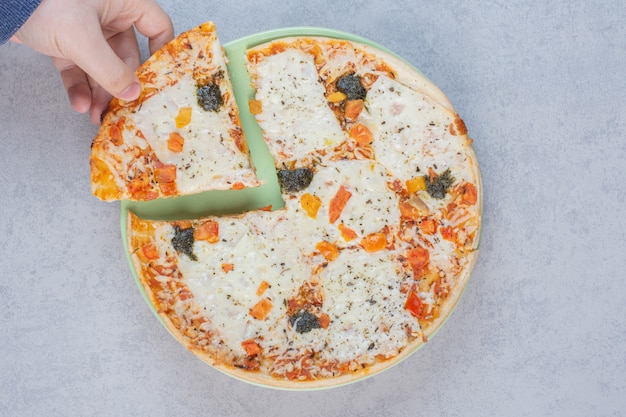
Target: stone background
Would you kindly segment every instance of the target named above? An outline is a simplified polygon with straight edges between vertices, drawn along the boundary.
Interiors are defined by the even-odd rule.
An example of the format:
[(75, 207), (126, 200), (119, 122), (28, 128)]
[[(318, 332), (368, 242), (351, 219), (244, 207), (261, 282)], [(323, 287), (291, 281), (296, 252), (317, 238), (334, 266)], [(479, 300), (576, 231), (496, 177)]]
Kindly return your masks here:
[(171, 16), (177, 33), (210, 19), (216, 22), (223, 43), (260, 31), (292, 26), (321, 26), (354, 33), (388, 47), (424, 72), (448, 95), (469, 128), (481, 165), (485, 191), (484, 222), (480, 258), (465, 294), (450, 320), (425, 347), (393, 369), (358, 383), (331, 390), (298, 393), (270, 390), (241, 383), (205, 365), (181, 347), (156, 320), (137, 289), (124, 256), (120, 235), (118, 203), (102, 203), (89, 193), (89, 145), (97, 130), (84, 115), (72, 113), (59, 77), (49, 59), (13, 43), (0, 47), (0, 213), (0, 381), (0, 415), (7, 416), (462, 416), (621, 416), (626, 414), (626, 36), (626, 9), (621, 1), (536, 2), (528, 0), (466, 2), (311, 0), (305, 3), (274, 0), (207, 2), (162, 0), (161, 4)]

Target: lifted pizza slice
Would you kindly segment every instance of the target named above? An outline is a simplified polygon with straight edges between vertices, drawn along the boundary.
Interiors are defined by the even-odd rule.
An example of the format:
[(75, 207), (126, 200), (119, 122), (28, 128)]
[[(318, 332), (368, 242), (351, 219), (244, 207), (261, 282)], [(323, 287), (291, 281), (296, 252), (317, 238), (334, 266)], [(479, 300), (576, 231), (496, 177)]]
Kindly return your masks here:
[(226, 59), (213, 24), (208, 22), (180, 35), (148, 59), (137, 71), (142, 87), (141, 97), (131, 103), (114, 99), (103, 119), (102, 126), (93, 142), (90, 162), (92, 191), (98, 197), (104, 200), (128, 200), (143, 201), (163, 197), (193, 194), (209, 190), (240, 189), (259, 185), (249, 153), (226, 64)]

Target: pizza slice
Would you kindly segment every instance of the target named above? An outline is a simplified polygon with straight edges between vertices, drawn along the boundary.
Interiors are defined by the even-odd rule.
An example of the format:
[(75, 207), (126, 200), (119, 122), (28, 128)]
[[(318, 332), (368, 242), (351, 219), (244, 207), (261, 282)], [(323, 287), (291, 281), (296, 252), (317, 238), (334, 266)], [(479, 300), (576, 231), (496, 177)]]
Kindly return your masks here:
[(143, 201), (157, 198), (193, 194), (209, 190), (240, 189), (259, 185), (249, 153), (226, 64), (226, 60), (213, 23), (209, 22), (181, 34), (152, 56), (136, 71), (143, 86), (141, 96), (131, 103), (114, 99), (103, 119), (101, 128), (93, 141), (90, 161), (92, 192), (102, 200), (128, 200)]

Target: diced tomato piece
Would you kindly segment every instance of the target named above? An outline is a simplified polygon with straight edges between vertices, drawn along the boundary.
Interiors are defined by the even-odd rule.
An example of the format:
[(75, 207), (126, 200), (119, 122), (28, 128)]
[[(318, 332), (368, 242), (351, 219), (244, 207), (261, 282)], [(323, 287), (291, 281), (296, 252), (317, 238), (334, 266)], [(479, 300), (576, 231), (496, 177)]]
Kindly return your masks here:
[(168, 149), (173, 152), (177, 153), (182, 152), (184, 144), (184, 138), (177, 132), (172, 132), (169, 136), (167, 143)]
[(339, 251), (337, 247), (332, 243), (325, 241), (321, 241), (316, 244), (316, 249), (323, 255), (326, 260), (331, 261), (335, 259), (339, 256)]
[(440, 228), (440, 233), (443, 239), (453, 242), (457, 241), (456, 240), (456, 234), (451, 226), (448, 226)]
[(240, 190), (246, 188), (245, 186), (246, 185), (241, 182), (234, 182), (231, 188), (234, 190)]
[(420, 230), (425, 234), (433, 234), (436, 232), (437, 228), (437, 224), (435, 220), (433, 219), (422, 219), (422, 220), (419, 225)]
[(159, 183), (168, 183), (176, 181), (176, 165), (163, 165), (163, 166), (156, 168), (154, 173), (156, 182)]
[(421, 246), (418, 246), (414, 248), (407, 251), (407, 259), (409, 263), (412, 267), (415, 275), (419, 274), (420, 272), (428, 266), (430, 258), (429, 251)]
[(259, 100), (254, 100), (252, 99), (248, 101), (250, 113), (254, 115), (256, 115), (262, 113), (262, 102)]
[(328, 94), (327, 100), (331, 103), (339, 103), (346, 99), (347, 96), (343, 93), (339, 91), (334, 92), (329, 95)]
[(267, 281), (263, 280), (260, 284), (256, 292), (256, 295), (259, 296), (263, 295), (263, 294), (270, 286), (270, 285)]
[(219, 241), (219, 223), (213, 220), (207, 220), (202, 223), (194, 228), (193, 236), (195, 240), (204, 240), (210, 243), (215, 243)]
[(370, 130), (366, 127), (360, 123), (355, 123), (350, 129), (349, 134), (359, 145), (363, 146), (371, 144), (373, 141), (373, 136)]
[(383, 249), (387, 246), (387, 242), (385, 234), (381, 233), (373, 233), (364, 237), (361, 241), (361, 245), (365, 251), (369, 252), (373, 252), (378, 251)]
[(307, 214), (310, 217), (314, 219), (316, 218), (318, 211), (321, 205), (321, 201), (319, 197), (313, 195), (308, 193), (304, 193), (300, 198), (300, 202), (301, 206)]
[(325, 313), (321, 313), (318, 318), (318, 322), (321, 328), (326, 329), (330, 323), (330, 317), (329, 315)]
[(418, 191), (425, 190), (427, 189), (426, 182), (424, 176), (420, 176), (409, 179), (405, 182), (407, 189), (408, 193), (414, 193)]
[(256, 303), (252, 308), (249, 313), (253, 317), (258, 320), (263, 320), (267, 317), (273, 306), (272, 302), (269, 299), (265, 298)]
[(352, 194), (342, 185), (341, 185), (334, 197), (330, 200), (329, 215), (329, 220), (331, 224), (337, 221), (346, 205)]
[(422, 319), (426, 317), (428, 309), (427, 305), (421, 301), (415, 289), (412, 289), (409, 294), (405, 303), (405, 309), (418, 319)]
[(190, 107), (183, 107), (181, 108), (180, 108), (175, 120), (176, 126), (178, 128), (182, 128), (186, 126), (191, 122), (192, 112), (192, 108)]
[(157, 247), (153, 244), (147, 244), (142, 247), (142, 253), (145, 257), (146, 259), (150, 260), (154, 260), (159, 258), (159, 253)]
[(226, 272), (230, 272), (234, 270), (234, 264), (230, 263), (223, 263), (221, 266), (223, 272), (228, 273)]
[(477, 201), (477, 190), (474, 184), (469, 183), (465, 183), (463, 186), (462, 202), (468, 205), (474, 205)]
[(344, 106), (345, 118), (352, 120), (358, 119), (357, 118), (363, 109), (364, 103), (362, 99), (355, 100), (347, 100)]
[(356, 238), (357, 237), (357, 233), (353, 230), (347, 227), (342, 223), (341, 222), (338, 226), (338, 230), (339, 229), (342, 236), (345, 241), (350, 241)]
[(253, 339), (249, 339), (242, 342), (241, 345), (248, 356), (254, 356), (259, 355), (262, 351), (262, 350), (259, 344)]
[(415, 207), (411, 204), (407, 202), (402, 202), (399, 206), (401, 218), (412, 220), (417, 220), (420, 216), (420, 211)]

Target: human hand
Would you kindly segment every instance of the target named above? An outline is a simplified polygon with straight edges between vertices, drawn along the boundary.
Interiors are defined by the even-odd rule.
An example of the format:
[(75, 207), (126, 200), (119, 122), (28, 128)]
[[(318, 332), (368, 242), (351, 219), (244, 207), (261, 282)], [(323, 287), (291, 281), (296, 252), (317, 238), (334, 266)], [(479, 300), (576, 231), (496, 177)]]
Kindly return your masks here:
[(54, 64), (59, 71), (73, 109), (81, 113), (89, 112), (91, 121), (95, 124), (100, 124), (100, 118), (112, 96), (128, 101), (136, 99), (142, 90), (135, 72), (140, 63), (140, 55), (135, 29), (148, 38), (150, 53), (153, 53), (174, 37), (174, 31), (170, 18), (154, 0), (44, 0), (12, 39), (52, 58)]

